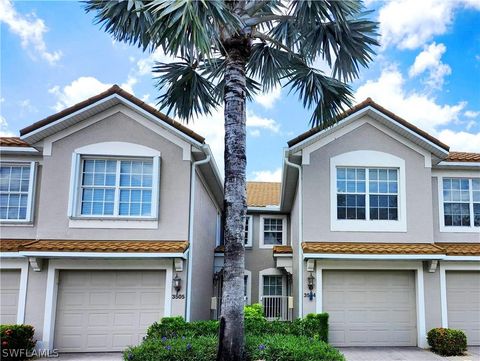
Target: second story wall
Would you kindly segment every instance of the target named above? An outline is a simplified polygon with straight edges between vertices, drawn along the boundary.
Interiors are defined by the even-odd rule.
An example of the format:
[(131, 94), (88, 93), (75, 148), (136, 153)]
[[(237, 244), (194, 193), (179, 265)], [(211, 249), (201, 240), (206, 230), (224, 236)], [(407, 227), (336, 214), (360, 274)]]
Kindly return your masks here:
[[(373, 125), (375, 121), (370, 119), (371, 124), (366, 123), (316, 150), (310, 154), (310, 165), (303, 165), (304, 193), (303, 201), (304, 207), (304, 241), (356, 242), (402, 242), (409, 243), (433, 241), (433, 219), (431, 203), (432, 192), (431, 185), (431, 168), (425, 166), (426, 162), (425, 157), (402, 142), (392, 137)], [(376, 229), (371, 231), (353, 226), (347, 231), (336, 231), (332, 230), (332, 211), (336, 212), (337, 185), (331, 183), (336, 182), (335, 169), (331, 164), (333, 158), (351, 152), (358, 152), (361, 156), (358, 165), (359, 169), (364, 164), (369, 164), (366, 168), (383, 168), (383, 158), (392, 158), (401, 163), (398, 184), (399, 222), (402, 217), (402, 209), (405, 209), (405, 226), (403, 230), (391, 232), (388, 224), (381, 230)], [(355, 163), (343, 164), (341, 160), (336, 166), (356, 167)], [(349, 225), (350, 219), (343, 219), (341, 224)], [(379, 221), (362, 220), (363, 223), (375, 223)], [(361, 153), (367, 151), (380, 153)], [(386, 168), (392, 167), (387, 164)]]

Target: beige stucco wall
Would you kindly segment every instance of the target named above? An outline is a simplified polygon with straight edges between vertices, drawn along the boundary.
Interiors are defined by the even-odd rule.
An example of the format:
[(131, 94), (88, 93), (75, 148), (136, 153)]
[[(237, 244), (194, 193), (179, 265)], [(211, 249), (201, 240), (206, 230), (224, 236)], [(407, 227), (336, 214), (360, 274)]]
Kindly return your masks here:
[(216, 232), (217, 210), (214, 202), (208, 193), (198, 174), (196, 174), (195, 201), (193, 232), (193, 238), (190, 250), (193, 254), (192, 278), (191, 311), (191, 320), (205, 320), (210, 319), (210, 303), (213, 292), (213, 273), (214, 251), (216, 240)]
[[(53, 143), (51, 156), (44, 156), (41, 173), (41, 187), (38, 201), (35, 208), (36, 227), (34, 236), (27, 226), (6, 232), (1, 237), (29, 238), (34, 237), (44, 239), (80, 239), (113, 240), (117, 239), (156, 240), (187, 240), (188, 232), (189, 185), (190, 161), (182, 161), (182, 149), (176, 145), (133, 120), (122, 113), (117, 113)], [(126, 142), (139, 144), (161, 151), (159, 206), (158, 229), (131, 229), (69, 228), (69, 219), (67, 215), (72, 155), (75, 149), (88, 145), (107, 141)]]
[(44, 323), (45, 301), (47, 284), (48, 264), (48, 260), (44, 260), (42, 264), (42, 270), (38, 272), (33, 271), (31, 267), (28, 267), (28, 272), (27, 291), (25, 313), (25, 323), (35, 327), (35, 336), (38, 340), (42, 340)]
[[(433, 242), (433, 226), (431, 200), (431, 169), (425, 167), (425, 160), (423, 156), (369, 124), (365, 124), (315, 151), (310, 156), (310, 165), (303, 165), (304, 179), (304, 240), (309, 241), (337, 241), (360, 242)], [(330, 227), (330, 158), (337, 155), (358, 150), (371, 150), (389, 153), (405, 160), (407, 223), (407, 232), (331, 232)]]
[[(431, 185), (433, 192), (432, 196), (433, 212), (433, 222), (434, 232), (433, 236), (435, 242), (480, 242), (480, 233), (476, 232), (440, 232), (440, 214), (439, 205), (438, 182), (439, 177), (432, 177), (431, 181)], [(480, 172), (478, 172), (478, 177), (480, 177)]]

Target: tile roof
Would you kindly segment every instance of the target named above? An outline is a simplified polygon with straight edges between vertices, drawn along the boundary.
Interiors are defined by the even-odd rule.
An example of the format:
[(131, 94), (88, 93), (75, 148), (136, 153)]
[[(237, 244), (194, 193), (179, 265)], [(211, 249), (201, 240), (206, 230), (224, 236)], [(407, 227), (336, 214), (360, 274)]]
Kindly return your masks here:
[[(188, 247), (188, 241), (124, 241), (120, 240), (116, 241), (98, 241), (76, 240), (38, 240), (28, 243), (28, 242), (18, 247), (18, 250), (23, 251), (46, 252), (100, 252), (143, 253), (183, 253)], [(2, 240), (2, 242), (10, 242), (10, 240)]]
[(293, 252), (293, 250), (291, 246), (283, 245), (273, 246), (273, 253), (276, 254), (292, 254)]
[(114, 94), (116, 94), (130, 101), (147, 112), (158, 118), (190, 137), (201, 143), (204, 143), (205, 139), (190, 129), (159, 111), (153, 107), (142, 101), (138, 98), (127, 92), (115, 84), (105, 91), (52, 115), (36, 122), (20, 130), (20, 135), (23, 136), (33, 131), (43, 127), (57, 120), (69, 115), (95, 103)]
[(425, 243), (410, 243), (406, 244), (402, 243), (362, 243), (328, 242), (303, 242), (302, 246), (304, 253), (338, 254), (444, 254), (443, 249), (433, 244)]
[(442, 248), (448, 256), (480, 256), (480, 242), (476, 243), (435, 243), (436, 246)]
[(456, 152), (451, 151), (445, 161), (450, 162), (480, 162), (480, 153), (460, 152)]
[(30, 147), (30, 145), (22, 140), (18, 137), (0, 137), (0, 146), (7, 147)]
[[(337, 122), (369, 106), (377, 110), (398, 123), (414, 132), (424, 138), (428, 140), (442, 148), (448, 151), (450, 147), (436, 138), (407, 121), (390, 111), (376, 103), (370, 98), (367, 98), (367, 99), (353, 107), (347, 110), (338, 116), (336, 120)], [(291, 147), (297, 144), (315, 134), (321, 132), (324, 128), (320, 126), (317, 126), (287, 142), (289, 147)]]
[(253, 182), (249, 181), (247, 184), (247, 206), (252, 207), (280, 206), (280, 199), (281, 183), (277, 182)]
[(25, 240), (27, 239), (0, 239), (0, 252), (18, 252), (19, 250), (22, 245), (30, 243), (34, 241), (33, 239)]

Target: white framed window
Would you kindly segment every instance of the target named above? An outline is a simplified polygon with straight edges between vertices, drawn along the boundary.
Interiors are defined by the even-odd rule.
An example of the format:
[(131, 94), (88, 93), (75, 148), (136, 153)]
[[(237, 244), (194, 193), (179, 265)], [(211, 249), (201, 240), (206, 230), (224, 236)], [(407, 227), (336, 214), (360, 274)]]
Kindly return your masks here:
[(249, 270), (245, 270), (244, 273), (244, 294), (245, 304), (251, 304), (252, 300), (251, 299), (251, 284), (252, 280), (251, 277), (251, 273)]
[(158, 217), (158, 202), (160, 153), (147, 147), (129, 143), (108, 142), (88, 146), (76, 150), (72, 157), (72, 169), (69, 211), (69, 216), (74, 219), (124, 219), (153, 220)]
[(31, 222), (33, 217), (33, 204), (35, 184), (36, 162), (0, 162), (0, 222), (5, 223)]
[(439, 199), (440, 221), (440, 230), (444, 232), (480, 232), (480, 178), (456, 176), (451, 176), (439, 177)]
[(405, 160), (387, 153), (373, 151), (355, 151), (338, 155), (330, 159), (330, 189), (331, 231), (353, 231), (406, 232), (407, 228), (406, 219), (406, 201)]
[(244, 236), (244, 241), (245, 247), (252, 247), (253, 231), (253, 218), (250, 214), (245, 217)]
[(262, 215), (260, 218), (260, 248), (272, 248), (277, 245), (286, 245), (287, 241), (286, 239), (287, 229), (286, 216), (280, 215)]

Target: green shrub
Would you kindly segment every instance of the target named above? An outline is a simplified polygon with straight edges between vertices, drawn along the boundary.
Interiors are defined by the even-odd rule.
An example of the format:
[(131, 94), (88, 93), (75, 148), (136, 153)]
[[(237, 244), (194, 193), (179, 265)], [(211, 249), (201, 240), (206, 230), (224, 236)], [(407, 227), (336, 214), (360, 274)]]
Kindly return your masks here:
[(259, 303), (258, 303), (250, 305), (246, 305), (244, 308), (244, 318), (247, 319), (265, 319), (263, 310), (263, 306)]
[(148, 328), (146, 338), (164, 338), (162, 337), (173, 338), (179, 336), (214, 336), (218, 335), (219, 326), (219, 322), (214, 320), (187, 322), (181, 317), (164, 317), (160, 322), (156, 322)]
[(34, 333), (34, 328), (29, 325), (0, 325), (1, 345), (1, 359), (7, 361), (26, 360), (30, 354), (31, 355), (36, 343), (33, 339)]
[(128, 348), (123, 355), (125, 361), (184, 361), (188, 360), (201, 361), (215, 361), (218, 345), (217, 337), (211, 336), (204, 336), (168, 338), (164, 337), (159, 339), (157, 338), (147, 339), (141, 344), (137, 346)]
[(463, 331), (459, 330), (444, 328), (434, 328), (428, 332), (427, 339), (428, 343), (431, 347), (432, 351), (439, 354), (443, 356), (453, 356), (462, 355), (467, 349), (467, 339), (465, 334)]
[(344, 356), (337, 350), (325, 342), (303, 336), (283, 335), (278, 335), (252, 336), (247, 336), (246, 349), (247, 361), (265, 360), (268, 361), (345, 361)]

